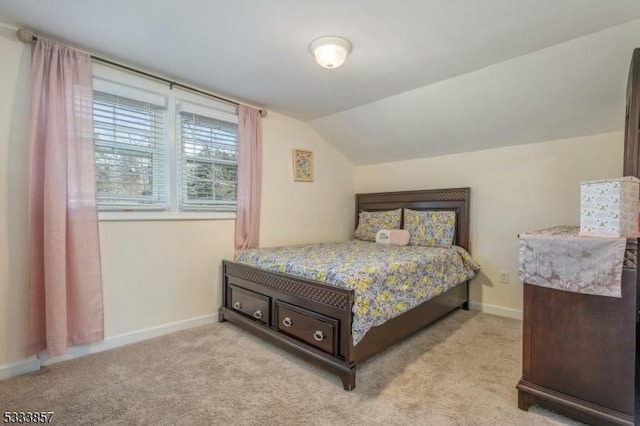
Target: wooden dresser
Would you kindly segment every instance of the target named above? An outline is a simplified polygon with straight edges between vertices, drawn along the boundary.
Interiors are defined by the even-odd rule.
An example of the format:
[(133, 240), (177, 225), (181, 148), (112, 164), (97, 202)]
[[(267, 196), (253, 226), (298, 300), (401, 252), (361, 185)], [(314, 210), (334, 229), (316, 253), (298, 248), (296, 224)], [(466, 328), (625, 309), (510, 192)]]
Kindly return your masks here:
[(534, 403), (554, 409), (566, 415), (591, 424), (600, 425), (616, 424), (633, 426), (636, 395), (638, 307), (637, 239), (627, 239), (622, 277), (622, 298), (597, 296), (570, 292), (524, 283), (523, 352), (523, 376), (517, 385), (519, 409), (527, 410)]

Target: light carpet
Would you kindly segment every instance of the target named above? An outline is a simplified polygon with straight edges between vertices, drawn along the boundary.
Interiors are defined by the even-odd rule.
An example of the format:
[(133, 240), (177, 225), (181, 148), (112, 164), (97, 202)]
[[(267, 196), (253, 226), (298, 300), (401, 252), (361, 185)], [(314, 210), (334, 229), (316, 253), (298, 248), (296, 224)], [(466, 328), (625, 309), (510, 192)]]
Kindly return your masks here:
[(521, 321), (470, 311), (458, 310), (359, 366), (355, 391), (345, 392), (338, 378), (312, 366), (268, 344), (227, 322), (200, 327), (45, 367), (37, 373), (0, 381), (0, 411), (54, 411), (53, 424), (76, 425), (86, 424), (125, 425), (141, 424), (216, 425), (549, 425), (581, 424), (537, 407), (527, 412), (518, 409), (516, 384), (521, 374)]

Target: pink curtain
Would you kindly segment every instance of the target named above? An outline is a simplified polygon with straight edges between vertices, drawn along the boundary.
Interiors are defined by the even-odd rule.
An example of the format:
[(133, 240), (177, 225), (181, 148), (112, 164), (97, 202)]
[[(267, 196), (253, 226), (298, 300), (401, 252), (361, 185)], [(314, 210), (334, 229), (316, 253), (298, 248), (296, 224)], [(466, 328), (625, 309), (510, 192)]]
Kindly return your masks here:
[(46, 348), (49, 356), (65, 354), (68, 346), (103, 339), (103, 310), (102, 287), (96, 204), (93, 148), (92, 85), (92, 68), (90, 56), (49, 40), (38, 39), (33, 55), (31, 78), (32, 99), (30, 149), (29, 214), (29, 324), (27, 353), (31, 355)]
[(240, 104), (238, 114), (239, 118), (238, 131), (239, 158), (238, 163), (238, 175), (237, 206), (235, 232), (235, 251), (258, 247), (259, 239), (260, 196), (261, 186), (261, 131), (259, 110)]

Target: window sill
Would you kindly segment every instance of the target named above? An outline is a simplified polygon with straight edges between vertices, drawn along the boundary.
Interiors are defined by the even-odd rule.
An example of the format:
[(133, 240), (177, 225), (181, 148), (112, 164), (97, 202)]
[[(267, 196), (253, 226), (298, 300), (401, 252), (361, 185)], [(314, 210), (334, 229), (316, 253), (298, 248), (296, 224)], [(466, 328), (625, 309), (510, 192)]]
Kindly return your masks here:
[(235, 220), (236, 216), (236, 212), (150, 212), (132, 211), (130, 212), (99, 212), (98, 217), (100, 222), (107, 221), (179, 221), (188, 220), (192, 221), (197, 220)]

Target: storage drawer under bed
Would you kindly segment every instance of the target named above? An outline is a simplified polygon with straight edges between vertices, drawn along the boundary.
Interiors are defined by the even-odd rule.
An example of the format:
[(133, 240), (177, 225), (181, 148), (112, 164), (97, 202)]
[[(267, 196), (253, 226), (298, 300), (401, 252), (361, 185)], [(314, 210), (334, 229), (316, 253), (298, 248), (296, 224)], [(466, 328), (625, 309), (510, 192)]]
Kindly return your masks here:
[(339, 321), (335, 319), (298, 307), (276, 300), (274, 303), (274, 326), (277, 330), (313, 346), (327, 353), (336, 355), (338, 351), (338, 339)]
[(229, 301), (230, 303), (228, 307), (244, 314), (260, 322), (267, 324), (269, 323), (270, 305), (270, 297), (229, 284)]

